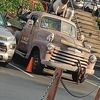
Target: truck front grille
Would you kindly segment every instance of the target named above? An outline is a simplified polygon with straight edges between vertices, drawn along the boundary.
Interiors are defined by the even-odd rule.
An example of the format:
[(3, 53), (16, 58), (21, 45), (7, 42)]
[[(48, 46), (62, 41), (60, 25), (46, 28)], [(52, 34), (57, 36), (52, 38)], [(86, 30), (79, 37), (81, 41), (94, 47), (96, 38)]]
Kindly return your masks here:
[(4, 43), (0, 43), (0, 51), (5, 52), (7, 51), (7, 47)]
[(67, 64), (68, 66), (68, 64), (74, 66), (76, 66), (78, 62), (79, 59), (82, 67), (87, 67), (88, 59), (84, 58), (80, 55), (76, 55), (75, 53), (69, 51), (55, 50), (54, 51), (51, 57), (51, 61), (54, 61)]

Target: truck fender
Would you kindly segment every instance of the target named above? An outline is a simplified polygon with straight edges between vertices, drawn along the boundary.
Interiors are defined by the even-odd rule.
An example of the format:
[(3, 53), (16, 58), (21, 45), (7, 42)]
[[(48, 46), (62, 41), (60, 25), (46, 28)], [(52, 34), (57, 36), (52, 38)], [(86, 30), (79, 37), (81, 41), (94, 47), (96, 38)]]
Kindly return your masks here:
[(35, 44), (37, 45), (33, 45), (31, 49), (27, 51), (29, 52), (27, 53), (25, 58), (28, 59), (35, 47), (36, 48), (40, 51), (40, 59), (42, 60), (45, 56), (46, 52), (45, 54), (46, 50), (47, 50), (46, 45), (45, 45)]

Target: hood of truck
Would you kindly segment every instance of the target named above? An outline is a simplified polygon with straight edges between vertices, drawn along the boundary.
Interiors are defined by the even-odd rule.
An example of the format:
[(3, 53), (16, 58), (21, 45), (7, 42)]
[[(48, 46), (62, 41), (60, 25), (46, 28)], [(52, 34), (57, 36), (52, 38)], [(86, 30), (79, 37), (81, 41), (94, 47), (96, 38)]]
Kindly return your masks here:
[(90, 50), (84, 47), (82, 42), (77, 40), (77, 38), (75, 37), (71, 37), (70, 35), (64, 34), (58, 31), (47, 29), (49, 30), (45, 29), (41, 29), (43, 30), (39, 30), (39, 32), (37, 32), (39, 36), (39, 38), (38, 36), (39, 40), (44, 40), (42, 41), (47, 40), (47, 36), (49, 36), (52, 32), (54, 34), (54, 38), (53, 42), (55, 45), (60, 47), (61, 46), (62, 48), (62, 45), (66, 47), (67, 49), (67, 45), (69, 47), (75, 48), (73, 49), (77, 49), (81, 51), (90, 52)]
[(6, 28), (2, 26), (0, 26), (0, 41), (2, 37), (3, 40), (3, 38), (9, 40), (15, 39), (14, 38), (14, 37), (10, 31)]
[(71, 43), (68, 41), (64, 39), (61, 39), (61, 43), (75, 49), (76, 50), (77, 48), (77, 50), (86, 52), (90, 53), (90, 50), (84, 47), (80, 44), (76, 44), (75, 42), (75, 44)]

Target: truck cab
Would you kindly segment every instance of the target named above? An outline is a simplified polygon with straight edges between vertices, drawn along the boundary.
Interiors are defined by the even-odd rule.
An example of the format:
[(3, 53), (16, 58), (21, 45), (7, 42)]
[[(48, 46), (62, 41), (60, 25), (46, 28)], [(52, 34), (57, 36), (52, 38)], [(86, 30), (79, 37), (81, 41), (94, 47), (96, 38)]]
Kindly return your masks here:
[[(53, 69), (54, 69), (57, 67), (58, 67), (63, 69), (65, 73), (68, 71), (72, 72), (72, 79), (75, 81), (77, 81), (79, 77), (81, 77), (80, 80), (81, 83), (84, 79), (85, 78), (85, 74), (91, 74), (91, 76), (94, 72), (94, 67), (96, 60), (96, 56), (91, 54), (91, 48), (89, 44), (84, 40), (84, 36), (77, 34), (77, 29), (75, 24), (71, 21), (65, 18), (55, 15), (50, 14), (45, 12), (33, 11), (27, 16), (27, 20), (26, 24), (21, 32), (21, 36), (15, 53), (18, 54), (26, 59), (27, 59), (27, 64), (28, 64), (32, 56), (34, 60), (33, 67), (34, 65), (33, 70), (36, 73), (40, 73), (42, 72), (44, 68)], [(80, 75), (77, 74), (80, 73)]]

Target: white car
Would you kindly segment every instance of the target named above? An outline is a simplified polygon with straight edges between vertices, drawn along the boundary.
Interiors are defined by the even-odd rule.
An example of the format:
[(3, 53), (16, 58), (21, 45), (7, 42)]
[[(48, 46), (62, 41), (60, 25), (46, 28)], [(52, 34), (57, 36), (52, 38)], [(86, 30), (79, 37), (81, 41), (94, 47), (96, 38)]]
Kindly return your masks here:
[(16, 46), (16, 41), (15, 37), (6, 27), (7, 24), (5, 20), (4, 21), (4, 17), (0, 14), (0, 62), (4, 62), (8, 63), (12, 58), (13, 57)]
[(87, 9), (92, 11), (92, 10), (96, 11), (99, 7), (100, 9), (100, 1), (98, 0), (96, 0), (96, 3), (93, 2), (93, 0), (75, 0), (74, 3), (75, 6), (79, 8), (89, 8)]

